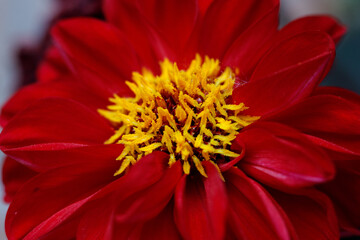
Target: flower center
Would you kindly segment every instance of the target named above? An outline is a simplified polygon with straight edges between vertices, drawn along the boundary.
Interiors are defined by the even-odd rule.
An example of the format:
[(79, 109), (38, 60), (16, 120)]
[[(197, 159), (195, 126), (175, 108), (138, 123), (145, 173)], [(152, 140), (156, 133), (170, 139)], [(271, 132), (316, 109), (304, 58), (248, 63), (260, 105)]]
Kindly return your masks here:
[(104, 143), (107, 144), (123, 144), (124, 148), (117, 160), (122, 161), (120, 169), (114, 175), (118, 175), (125, 171), (131, 164), (135, 164), (140, 158), (156, 150), (167, 152), (169, 156), (169, 166), (178, 161), (182, 161), (184, 174), (190, 174), (191, 169), (197, 169), (203, 176), (208, 177), (200, 161), (212, 161), (216, 166), (220, 163), (225, 163), (240, 155), (230, 150), (231, 143), (242, 128), (254, 122), (258, 117), (248, 116), (241, 114), (247, 107), (242, 103), (237, 105), (228, 104), (227, 100), (232, 94), (235, 77), (234, 72), (229, 68), (221, 71), (219, 61), (205, 57), (204, 62), (198, 54), (187, 70), (179, 70), (176, 64), (166, 60), (160, 63), (161, 67), (161, 75), (155, 76), (149, 71), (145, 69), (141, 73), (133, 72), (133, 82), (126, 82), (136, 97), (124, 98), (115, 95), (109, 100), (113, 103), (105, 110), (99, 110), (100, 114), (111, 122), (116, 130), (114, 135)]

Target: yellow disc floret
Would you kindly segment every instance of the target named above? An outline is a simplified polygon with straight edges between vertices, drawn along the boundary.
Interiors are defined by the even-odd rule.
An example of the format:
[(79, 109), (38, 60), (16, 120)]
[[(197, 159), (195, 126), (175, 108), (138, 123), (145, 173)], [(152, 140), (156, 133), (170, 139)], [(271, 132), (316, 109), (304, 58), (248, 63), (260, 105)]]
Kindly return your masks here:
[(192, 167), (196, 168), (203, 176), (207, 176), (201, 161), (211, 161), (215, 164), (227, 162), (232, 158), (239, 156), (239, 154), (230, 150), (231, 143), (236, 137), (240, 129), (254, 122), (259, 118), (240, 114), (247, 108), (243, 103), (237, 105), (228, 104), (227, 100), (232, 94), (235, 77), (234, 72), (229, 68), (221, 70), (219, 61), (205, 57), (204, 62), (198, 54), (186, 70), (179, 70), (176, 64), (166, 60), (160, 63), (161, 67), (161, 75), (155, 76), (149, 71), (145, 69), (142, 73), (134, 72), (132, 77), (133, 81), (125, 82), (133, 92), (136, 97), (128, 98), (123, 98), (116, 95), (109, 100), (113, 103), (105, 110), (99, 110), (100, 114), (113, 123), (116, 130), (114, 135), (104, 143), (109, 144), (124, 144), (124, 149), (117, 159), (122, 161), (120, 169), (114, 175), (120, 174), (142, 157), (156, 150), (163, 151), (169, 153), (169, 166), (177, 161), (182, 161), (184, 174), (189, 174)]

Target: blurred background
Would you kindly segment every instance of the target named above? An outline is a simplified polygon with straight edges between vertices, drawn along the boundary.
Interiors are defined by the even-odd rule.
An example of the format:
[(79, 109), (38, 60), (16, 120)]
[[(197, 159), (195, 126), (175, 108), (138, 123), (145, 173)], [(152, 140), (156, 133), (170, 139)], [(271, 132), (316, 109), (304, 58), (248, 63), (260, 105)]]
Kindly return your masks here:
[[(39, 43), (44, 41), (44, 34), (51, 20), (54, 16), (59, 14), (60, 3), (68, 2), (68, 7), (72, 7), (75, 5), (83, 9), (87, 8), (84, 15), (88, 14), (86, 11), (92, 12), (93, 7), (85, 6), (83, 0), (33, 0), (29, 1), (19, 0), (0, 0), (0, 107), (22, 83), (31, 81), (31, 75), (34, 71), (34, 67), (37, 59), (30, 55), (34, 49), (38, 49)], [(305, 15), (318, 14), (326, 14), (331, 15), (338, 19), (348, 27), (348, 33), (338, 46), (336, 59), (333, 67), (329, 74), (323, 83), (325, 85), (340, 86), (351, 90), (360, 93), (360, 0), (281, 0), (281, 26), (294, 19)], [(7, 205), (0, 201), (0, 239), (6, 239), (4, 232), (4, 221), (7, 208)], [(23, 72), (29, 72), (28, 76), (22, 74), (20, 66), (22, 62)], [(22, 56), (21, 61), (18, 56)], [(4, 155), (0, 155), (1, 160)], [(2, 184), (0, 190), (2, 193)], [(27, 69), (23, 68), (28, 65)]]

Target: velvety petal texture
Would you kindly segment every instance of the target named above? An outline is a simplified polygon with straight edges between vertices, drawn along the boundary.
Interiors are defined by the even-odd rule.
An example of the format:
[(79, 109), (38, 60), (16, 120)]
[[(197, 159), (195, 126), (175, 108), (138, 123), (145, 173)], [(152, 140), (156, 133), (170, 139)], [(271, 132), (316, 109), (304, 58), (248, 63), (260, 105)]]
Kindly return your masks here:
[[(7, 156), (3, 167), (4, 197), (10, 204), (6, 219), (6, 233), (9, 240), (61, 240), (65, 239), (96, 240), (184, 239), (188, 240), (277, 239), (285, 240), (300, 239), (339, 239), (341, 235), (360, 235), (360, 199), (358, 186), (360, 181), (360, 96), (347, 90), (318, 86), (330, 69), (335, 56), (335, 45), (345, 33), (345, 27), (329, 16), (309, 16), (294, 21), (278, 29), (279, 0), (229, 0), (92, 0), (99, 7), (97, 18), (78, 16), (55, 22), (51, 29), (52, 39), (37, 71), (38, 82), (19, 90), (1, 109), (0, 122), (3, 129), (0, 135), (0, 148)], [(89, 1), (81, 0), (85, 9)]]

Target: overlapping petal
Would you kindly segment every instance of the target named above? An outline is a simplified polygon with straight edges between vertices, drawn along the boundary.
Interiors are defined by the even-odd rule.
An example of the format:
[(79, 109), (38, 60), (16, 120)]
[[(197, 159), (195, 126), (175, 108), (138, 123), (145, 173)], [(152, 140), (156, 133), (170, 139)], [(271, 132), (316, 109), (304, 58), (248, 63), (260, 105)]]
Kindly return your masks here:
[(60, 52), (55, 46), (51, 46), (46, 52), (45, 55), (39, 65), (37, 71), (36, 75), (37, 77), (37, 82), (46, 82), (53, 81), (66, 76), (71, 76), (71, 71), (67, 65), (64, 58), (62, 57)]
[(273, 191), (271, 193), (278, 203), (282, 207), (292, 223), (294, 227), (299, 239), (309, 239), (334, 240), (340, 237), (337, 219), (333, 206), (329, 198), (325, 195), (315, 190), (304, 190), (289, 194)]
[[(279, 4), (279, 0), (272, 0), (264, 2), (261, 4), (254, 0), (239, 1), (235, 0), (224, 1), (220, 0), (214, 0), (212, 4), (208, 8), (203, 21), (201, 29), (199, 33), (200, 37), (199, 44), (199, 53), (216, 58), (221, 58), (234, 41), (249, 27), (263, 17), (272, 9)], [(277, 18), (272, 21), (277, 22)]]
[[(182, 176), (182, 171), (181, 164), (177, 162), (164, 172), (164, 174), (160, 180), (155, 184), (150, 187), (144, 191), (138, 193), (131, 196), (118, 206), (116, 210), (116, 221), (122, 223), (130, 223), (140, 221), (147, 221), (159, 215), (168, 204), (172, 197), (175, 191), (177, 184)], [(158, 193), (155, 196), (154, 193)]]
[(334, 204), (337, 214), (340, 226), (343, 230), (348, 231), (354, 234), (359, 235), (360, 220), (359, 219), (360, 213), (360, 209), (357, 207), (360, 201), (360, 194), (358, 188), (360, 181), (359, 161), (347, 159), (347, 160), (336, 161), (337, 165), (337, 174), (334, 180), (319, 187), (323, 192), (327, 194)]
[(250, 26), (243, 32), (238, 37), (231, 45), (227, 50), (223, 59), (223, 63), (225, 66), (229, 66), (239, 71), (239, 76), (240, 80), (244, 81), (248, 81), (252, 71), (255, 66), (264, 54), (268, 49), (267, 43), (274, 37), (277, 32), (278, 22), (277, 24), (278, 11), (279, 5), (275, 5), (271, 8), (269, 8), (268, 12), (265, 14)]
[(200, 176), (196, 178), (184, 175), (178, 185), (175, 194), (175, 222), (182, 236), (186, 239), (222, 239), (225, 233), (225, 220), (227, 204), (227, 198), (225, 192), (225, 187), (215, 166), (209, 162), (205, 162), (204, 165), (208, 178), (202, 180)]
[[(310, 85), (311, 88), (317, 85), (327, 73), (332, 64), (335, 53), (334, 45), (332, 39), (322, 32), (312, 31), (309, 31), (301, 33), (292, 36), (288, 36), (288, 38), (274, 46), (274, 48), (269, 51), (259, 63), (252, 76), (251, 81), (259, 81), (265, 79), (270, 79), (275, 76), (280, 77), (282, 72), (291, 72), (297, 70), (304, 65), (308, 64), (309, 72), (314, 71), (303, 85), (303, 86)], [(301, 76), (297, 76), (300, 80), (304, 80)], [(300, 86), (299, 90), (303, 90)], [(316, 77), (315, 80), (312, 78)], [(279, 61), (274, 61), (276, 59)]]
[[(21, 189), (10, 206), (6, 222), (6, 230), (11, 239), (18, 239), (25, 236), (29, 239), (36, 239), (54, 230), (59, 227), (81, 210), (84, 205), (100, 199), (105, 202), (110, 193), (121, 191), (122, 195), (117, 195), (119, 200), (123, 199), (137, 192), (145, 189), (159, 180), (164, 170), (164, 157), (166, 160), (166, 154), (159, 153), (146, 156), (133, 167), (127, 175), (114, 181), (114, 167), (118, 164), (114, 161), (109, 161), (100, 159), (90, 162), (86, 165), (82, 164), (77, 164), (65, 167), (60, 167), (38, 175), (34, 178)], [(47, 210), (41, 211), (42, 206)], [(31, 214), (34, 212), (39, 212), (39, 214)]]
[(327, 181), (333, 178), (335, 173), (334, 166), (326, 153), (322, 149), (311, 143), (297, 131), (287, 126), (276, 123), (259, 123), (240, 133), (236, 140), (244, 142), (246, 154), (244, 158), (238, 164), (246, 173), (265, 184), (279, 189), (296, 188), (310, 186)]
[(249, 83), (245, 84), (234, 89), (233, 98), (235, 103), (246, 102), (249, 108), (247, 112), (253, 115), (259, 115), (261, 116), (279, 111), (297, 102), (310, 94), (319, 83), (327, 72), (333, 61), (335, 50), (334, 44), (330, 37), (326, 34), (321, 32), (306, 32), (297, 35), (283, 42), (272, 49), (261, 61), (256, 67)]
[(4, 199), (5, 202), (11, 202), (17, 192), (21, 187), (23, 185), (30, 179), (38, 173), (21, 164), (9, 157), (6, 157), (3, 164), (2, 173), (2, 179), (4, 186), (4, 190), (5, 194)]
[(167, 42), (171, 47), (177, 54), (175, 55), (181, 56), (183, 50), (188, 42), (191, 35), (195, 27), (196, 22), (198, 15), (198, 8), (197, 1), (189, 0), (170, 0), (172, 1), (164, 0), (151, 0), (149, 1), (138, 1), (138, 6), (141, 13), (148, 20), (151, 25), (156, 27), (161, 35)]
[[(10, 239), (20, 239), (29, 233), (33, 240), (41, 236), (54, 228), (61, 223), (72, 214), (88, 200), (87, 197), (110, 181), (111, 181), (113, 169), (108, 164), (90, 163), (87, 165), (75, 165), (70, 167), (60, 168), (38, 175), (25, 185), (18, 193), (9, 208), (6, 221), (6, 231)], [(59, 221), (52, 221), (54, 213)], [(96, 175), (96, 178), (91, 178), (92, 175)]]
[(283, 38), (291, 36), (302, 32), (311, 31), (320, 31), (328, 33), (331, 37), (335, 43), (338, 43), (341, 38), (346, 32), (346, 27), (342, 25), (337, 21), (331, 17), (323, 15), (318, 15), (316, 16), (309, 16), (300, 18), (293, 21), (289, 23), (284, 27), (280, 30), (276, 40), (285, 39)]
[(94, 144), (98, 144), (102, 143), (112, 135), (113, 131), (109, 124), (95, 112), (83, 105), (69, 99), (53, 98), (49, 98), (38, 101), (17, 115), (4, 129), (0, 138), (0, 143), (2, 150), (27, 146), (31, 146), (39, 144), (56, 143)]
[(153, 28), (140, 11), (136, 1), (128, 0), (119, 1), (115, 0), (105, 0), (103, 3), (104, 14), (108, 21), (113, 24), (124, 34), (131, 44), (133, 48), (139, 56), (142, 66), (149, 68), (155, 72), (159, 70), (158, 62), (166, 57), (170, 59), (174, 59), (174, 55), (164, 40), (160, 37), (158, 32)]
[(56, 97), (68, 99), (71, 99), (80, 103), (81, 103), (94, 110), (106, 106), (107, 102), (103, 99), (92, 93), (81, 84), (73, 77), (63, 77), (59, 79), (48, 82), (42, 82), (36, 83), (32, 85), (27, 86), (19, 90), (2, 108), (0, 117), (0, 121), (3, 126), (13, 117), (18, 113), (25, 109), (37, 101), (45, 98), (52, 97)]
[(263, 189), (260, 185), (243, 174), (239, 169), (234, 168), (225, 173), (227, 193), (229, 197), (229, 212), (228, 223), (237, 239), (296, 239), (296, 236), (290, 223), (287, 217), (281, 208), (265, 189)]
[(131, 79), (131, 72), (135, 70), (141, 70), (136, 53), (132, 47), (130, 42), (126, 39), (125, 35), (116, 28), (107, 23), (101, 21), (88, 18), (79, 18), (77, 19), (65, 20), (56, 25), (52, 30), (52, 35), (56, 44), (67, 57), (71, 67), (77, 73), (84, 84), (92, 88), (95, 93), (101, 94), (105, 99), (115, 93), (122, 94), (130, 94), (125, 80)]
[(312, 137), (310, 139), (315, 143), (321, 146), (334, 151), (350, 154), (360, 155), (360, 141), (356, 140), (360, 138), (360, 107), (353, 101), (349, 101), (339, 96), (321, 94), (307, 99), (274, 117), (275, 120), (291, 126)]
[[(305, 17), (277, 30), (279, 1), (192, 0), (149, 0), (104, 0), (103, 5), (105, 21), (83, 18), (61, 21), (51, 30), (57, 49), (50, 49), (38, 72), (40, 82), (18, 92), (3, 108), (0, 121), (5, 127), (0, 136), (0, 148), (9, 156), (5, 165), (4, 181), (7, 185), (8, 199), (17, 192), (10, 206), (6, 222), (6, 231), (10, 240), (30, 239), (198, 239), (339, 239), (339, 229), (358, 234), (360, 212), (354, 210), (360, 201), (355, 184), (359, 181), (359, 174), (360, 96), (339, 89), (326, 87), (316, 88), (331, 67), (336, 45), (346, 29), (333, 19), (325, 16)], [(155, 75), (160, 73), (159, 62), (167, 58), (182, 70), (197, 53), (220, 60), (221, 68), (231, 67), (237, 76), (231, 101), (236, 104), (244, 103), (247, 108), (242, 114), (261, 117), (256, 122), (242, 128), (230, 149), (240, 155), (236, 158), (201, 160), (202, 175), (192, 166), (189, 174), (184, 174), (184, 158), (169, 165), (169, 154), (159, 151), (148, 152), (137, 160), (133, 159), (127, 170), (117, 176), (113, 175), (123, 162), (115, 160), (124, 149), (121, 144), (103, 144), (115, 131), (116, 123), (105, 121), (96, 110), (105, 108), (109, 98), (116, 94), (124, 97), (132, 95), (125, 81), (131, 80), (132, 72), (147, 68)], [(22, 177), (12, 178), (14, 171)]]

